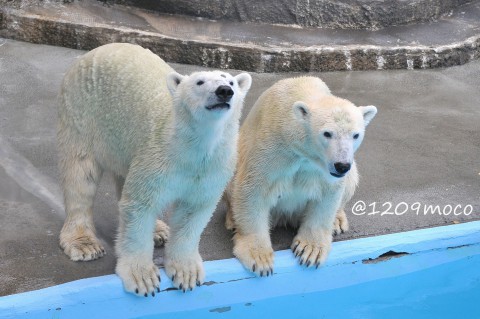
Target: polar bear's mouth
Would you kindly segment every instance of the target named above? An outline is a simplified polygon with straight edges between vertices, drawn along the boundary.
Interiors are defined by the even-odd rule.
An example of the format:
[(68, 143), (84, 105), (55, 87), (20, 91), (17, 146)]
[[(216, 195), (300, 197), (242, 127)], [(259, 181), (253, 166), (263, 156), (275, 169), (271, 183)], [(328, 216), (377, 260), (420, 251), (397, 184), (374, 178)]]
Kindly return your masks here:
[(206, 107), (207, 110), (215, 110), (224, 109), (228, 109), (230, 108), (230, 104), (225, 102), (221, 102), (223, 103), (219, 103), (209, 106)]
[(339, 174), (330, 172), (331, 175), (335, 177), (340, 178), (345, 176), (345, 174)]

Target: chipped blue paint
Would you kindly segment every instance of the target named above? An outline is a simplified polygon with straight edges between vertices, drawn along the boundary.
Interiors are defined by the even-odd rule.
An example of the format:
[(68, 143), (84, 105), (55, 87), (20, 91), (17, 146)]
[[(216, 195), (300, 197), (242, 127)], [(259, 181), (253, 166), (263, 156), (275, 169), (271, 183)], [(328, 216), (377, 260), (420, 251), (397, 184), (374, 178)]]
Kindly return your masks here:
[[(39, 290), (0, 298), (0, 318), (140, 318), (144, 319), (157, 318), (327, 318), (335, 317), (342, 318), (480, 318), (480, 221), (468, 223), (345, 241), (334, 243), (328, 262), (318, 270), (309, 269), (299, 266), (289, 250), (275, 253), (275, 273), (273, 277), (255, 278), (234, 259), (205, 262), (208, 284), (184, 294), (176, 290), (165, 290), (172, 285), (162, 271), (162, 292), (154, 298), (141, 298), (123, 292), (120, 280), (114, 275), (85, 279)], [(382, 261), (363, 263), (370, 258), (374, 259), (389, 250), (408, 254)]]

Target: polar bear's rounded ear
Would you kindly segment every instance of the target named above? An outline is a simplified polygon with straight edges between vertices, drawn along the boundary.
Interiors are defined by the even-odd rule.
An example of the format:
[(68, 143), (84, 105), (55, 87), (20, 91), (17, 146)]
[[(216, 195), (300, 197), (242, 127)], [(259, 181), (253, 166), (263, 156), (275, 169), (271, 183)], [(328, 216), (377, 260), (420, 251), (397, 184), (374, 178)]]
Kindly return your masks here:
[(305, 102), (300, 101), (298, 101), (293, 104), (292, 108), (296, 117), (301, 120), (307, 120), (310, 116), (310, 111), (308, 107)]
[(242, 73), (234, 77), (237, 81), (240, 89), (243, 93), (247, 93), (247, 92), (250, 88), (252, 83), (252, 79), (250, 75), (247, 73)]
[(361, 106), (359, 107), (362, 113), (364, 119), (364, 123), (366, 127), (367, 126), (375, 116), (377, 112), (377, 108), (375, 106), (369, 105), (371, 106)]
[(173, 96), (175, 92), (178, 87), (179, 84), (181, 83), (185, 76), (183, 76), (176, 72), (172, 72), (168, 74), (166, 80), (168, 89)]

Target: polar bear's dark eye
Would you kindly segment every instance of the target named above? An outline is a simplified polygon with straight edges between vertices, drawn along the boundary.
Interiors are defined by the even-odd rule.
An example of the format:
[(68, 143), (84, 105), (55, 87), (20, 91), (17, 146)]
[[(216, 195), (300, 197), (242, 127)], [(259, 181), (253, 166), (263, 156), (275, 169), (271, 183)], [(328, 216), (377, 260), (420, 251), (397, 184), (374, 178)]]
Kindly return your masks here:
[(333, 135), (329, 132), (324, 132), (324, 134), (323, 135), (327, 138), (331, 138), (332, 136)]
[(359, 138), (359, 134), (357, 133), (353, 135), (354, 140), (355, 139), (358, 139)]
[(232, 86), (235, 84), (232, 82), (228, 83)]
[(199, 86), (204, 84), (204, 81), (201, 80), (199, 81), (195, 84), (199, 85)]

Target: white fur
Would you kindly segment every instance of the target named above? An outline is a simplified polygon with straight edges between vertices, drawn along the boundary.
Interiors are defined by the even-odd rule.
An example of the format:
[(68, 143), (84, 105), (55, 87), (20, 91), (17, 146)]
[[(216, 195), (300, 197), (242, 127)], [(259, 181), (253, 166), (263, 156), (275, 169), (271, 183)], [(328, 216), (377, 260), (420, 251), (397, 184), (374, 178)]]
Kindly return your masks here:
[[(159, 284), (158, 271), (152, 260), (154, 237), (157, 244), (168, 240), (166, 246), (165, 269), (168, 275), (174, 277), (174, 285), (182, 289), (192, 289), (204, 279), (202, 260), (198, 252), (200, 236), (235, 168), (239, 120), (244, 98), (251, 84), (251, 77), (245, 73), (235, 76), (219, 71), (194, 73), (189, 76), (179, 75), (162, 60), (148, 50), (129, 44), (109, 44), (93, 50), (77, 61), (65, 77), (62, 89), (58, 133), (62, 179), (68, 216), (60, 236), (61, 246), (73, 260), (88, 260), (101, 257), (104, 251), (96, 237), (92, 217), (92, 203), (98, 183), (104, 170), (113, 171), (119, 196), (120, 222), (116, 248), (118, 259), (116, 271), (123, 281), (125, 290), (143, 295), (152, 294)], [(219, 101), (214, 91), (221, 85), (230, 86), (234, 92), (229, 109), (206, 109)], [(169, 232), (168, 227), (157, 219), (169, 206), (173, 207)]]
[[(271, 274), (273, 270), (273, 253), (269, 233), (270, 228), (279, 223), (289, 223), (300, 228), (292, 244), (293, 253), (300, 256), (300, 263), (309, 266), (317, 266), (324, 262), (330, 249), (333, 231), (340, 232), (348, 230), (348, 222), (344, 210), (345, 203), (353, 196), (358, 180), (357, 170), (353, 157), (363, 138), (365, 127), (376, 114), (375, 106), (357, 107), (350, 102), (332, 95), (324, 82), (314, 77), (302, 77), (279, 81), (261, 95), (250, 112), (240, 130), (239, 155), (235, 176), (226, 192), (229, 205), (226, 222), (227, 228), (236, 230), (234, 237), (234, 253), (247, 268), (262, 276)], [(334, 177), (332, 173), (338, 174), (335, 167), (336, 162), (351, 163), (351, 169), (342, 177)], [(353, 137), (359, 133), (357, 140)], [(330, 137), (324, 136), (327, 131)]]

